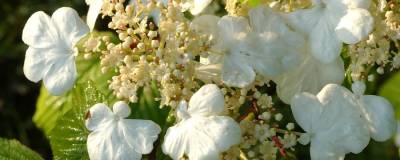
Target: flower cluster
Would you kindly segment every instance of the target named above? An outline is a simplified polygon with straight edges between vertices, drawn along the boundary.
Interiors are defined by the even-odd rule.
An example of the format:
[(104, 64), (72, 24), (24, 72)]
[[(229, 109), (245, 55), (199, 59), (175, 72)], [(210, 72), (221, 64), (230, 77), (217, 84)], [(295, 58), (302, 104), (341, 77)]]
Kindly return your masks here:
[[(310, 153), (312, 159), (341, 159), (348, 153), (359, 153), (368, 145), (370, 138), (383, 142), (393, 135), (396, 125), (392, 105), (382, 97), (366, 95), (364, 80), (373, 81), (373, 74), (370, 70), (375, 67), (380, 75), (384, 72), (384, 68), (391, 63), (391, 69), (400, 68), (400, 56), (394, 51), (398, 49), (400, 15), (397, 2), (381, 0), (323, 0), (301, 1), (282, 0), (278, 1), (268, 0), (251, 1), (229, 0), (222, 2), (215, 0), (122, 0), (85, 0), (89, 7), (86, 25), (72, 8), (60, 8), (50, 17), (42, 12), (34, 13), (25, 26), (22, 38), (29, 47), (26, 53), (24, 72), (28, 79), (35, 82), (43, 79), (45, 87), (54, 95), (61, 95), (73, 87), (77, 74), (75, 63), (78, 41), (85, 37), (81, 53), (86, 60), (98, 56), (102, 74), (112, 70), (117, 72), (108, 82), (109, 88), (120, 101), (114, 104), (112, 112), (107, 105), (100, 103), (90, 108), (86, 126), (90, 133), (87, 142), (87, 148), (91, 159), (139, 159), (153, 150), (153, 143), (162, 135), (162, 152), (174, 159), (187, 158), (193, 160), (226, 159), (275, 159), (279, 156), (288, 156), (298, 142), (305, 145), (311, 143)], [(158, 125), (152, 121), (125, 119), (131, 114), (128, 103), (138, 103), (140, 89), (151, 87), (155, 83), (161, 95), (153, 101), (160, 101), (160, 108), (168, 106), (171, 110), (170, 115), (177, 121), (163, 133)], [(107, 26), (117, 38), (96, 34), (96, 20), (109, 17)], [(300, 133), (283, 109), (289, 104), (297, 124), (307, 133)], [(353, 80), (352, 92), (340, 85), (347, 75)], [(214, 14), (217, 9), (211, 6), (225, 4), (226, 15)], [(344, 59), (349, 59), (349, 65), (345, 66)]]

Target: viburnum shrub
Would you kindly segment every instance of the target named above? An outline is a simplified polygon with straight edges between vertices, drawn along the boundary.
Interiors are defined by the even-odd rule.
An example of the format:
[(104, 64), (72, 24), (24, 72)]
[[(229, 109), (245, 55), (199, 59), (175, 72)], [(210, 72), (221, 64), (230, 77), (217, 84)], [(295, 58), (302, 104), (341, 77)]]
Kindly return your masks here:
[[(305, 145), (310, 144), (310, 159), (318, 160), (343, 159), (347, 153), (359, 153), (369, 144), (370, 140), (386, 141), (395, 134), (396, 122), (392, 105), (385, 98), (373, 95), (366, 95), (370, 82), (376, 81), (376, 77), (399, 68), (400, 13), (397, 1), (374, 0), (200, 0), (85, 0), (89, 7), (85, 23), (74, 9), (65, 7), (56, 10), (51, 16), (41, 11), (34, 13), (28, 20), (23, 30), (22, 41), (30, 47), (26, 51), (24, 74), (32, 82), (44, 81), (34, 118), (36, 125), (43, 129), (49, 138), (55, 159), (125, 160), (130, 159), (184, 159), (197, 160), (272, 159), (292, 157), (295, 147), (299, 143)], [(106, 31), (95, 30), (100, 21), (108, 25)]]

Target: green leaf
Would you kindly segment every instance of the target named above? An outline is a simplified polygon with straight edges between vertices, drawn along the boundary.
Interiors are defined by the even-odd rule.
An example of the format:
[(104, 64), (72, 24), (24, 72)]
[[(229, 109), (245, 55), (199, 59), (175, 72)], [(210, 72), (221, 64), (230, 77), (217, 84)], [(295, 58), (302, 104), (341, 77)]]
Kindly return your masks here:
[(88, 157), (86, 145), (86, 141), (89, 133), (85, 126), (85, 114), (89, 109), (92, 105), (99, 103), (107, 103), (106, 97), (97, 90), (93, 82), (89, 81), (89, 82), (77, 85), (71, 92), (71, 97), (72, 109), (69, 111), (58, 120), (56, 125), (49, 135), (51, 147), (54, 155), (54, 159), (88, 159)]
[(15, 140), (9, 140), (1, 138), (0, 139), (0, 159), (13, 160), (43, 160), (43, 158), (37, 153), (33, 151), (27, 147), (21, 144), (19, 141)]
[(379, 95), (384, 97), (390, 101), (394, 107), (396, 114), (397, 119), (400, 119), (400, 73), (398, 73), (396, 74), (384, 83), (379, 90)]
[(160, 95), (156, 86), (154, 82), (151, 87), (141, 89), (138, 94), (139, 99), (138, 103), (131, 104), (132, 114), (128, 117), (131, 119), (144, 119), (151, 120), (158, 124), (162, 128), (162, 132), (159, 134), (159, 138), (154, 144), (154, 148), (151, 154), (145, 157), (149, 158), (147, 159), (168, 160), (172, 159), (166, 155), (162, 153), (161, 146), (165, 134), (167, 129), (172, 125), (173, 120), (168, 120), (169, 118), (170, 107), (166, 107), (160, 108), (160, 103), (154, 99), (161, 96)]
[(69, 110), (71, 105), (69, 105), (70, 93), (68, 93), (62, 97), (54, 96), (50, 95), (48, 91), (42, 86), (40, 91), (40, 95), (37, 102), (36, 106), (36, 110), (34, 116), (33, 115), (33, 120), (37, 127), (41, 128), (45, 133), (47, 135), (53, 129), (58, 118), (68, 111)]
[(247, 3), (249, 6), (254, 7), (255, 7), (261, 4), (261, 0), (240, 0), (241, 3)]
[[(33, 120), (37, 127), (43, 129), (46, 135), (53, 129), (56, 124), (56, 121), (64, 114), (71, 109), (71, 92), (68, 92), (61, 96), (54, 96), (50, 95), (46, 89), (42, 86), (39, 98), (38, 99), (35, 113), (33, 117)], [(101, 68), (98, 56), (88, 60), (84, 59), (82, 53), (77, 57), (76, 62), (78, 75), (76, 83), (84, 83), (88, 81), (93, 81), (95, 87), (99, 89), (103, 94), (110, 97), (112, 96), (112, 92), (108, 89), (108, 85), (107, 81), (110, 80), (113, 75), (115, 75), (115, 72), (111, 71), (105, 74), (101, 73)], [(102, 35), (107, 35), (111, 36), (112, 34), (106, 32), (102, 33), (96, 33)], [(84, 41), (85, 37), (82, 41)]]

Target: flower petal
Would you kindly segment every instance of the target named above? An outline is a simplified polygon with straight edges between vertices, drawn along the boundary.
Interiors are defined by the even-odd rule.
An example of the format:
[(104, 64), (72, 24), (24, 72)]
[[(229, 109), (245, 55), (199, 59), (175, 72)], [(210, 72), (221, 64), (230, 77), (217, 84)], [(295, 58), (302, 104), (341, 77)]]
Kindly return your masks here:
[(320, 20), (323, 14), (323, 10), (319, 7), (312, 7), (314, 8), (306, 9), (300, 9), (294, 12), (291, 12), (287, 14), (283, 14), (283, 18), (285, 18), (289, 25), (290, 26), (296, 30), (307, 36), (313, 31), (317, 24)]
[(188, 125), (183, 125), (179, 123), (176, 125), (168, 128), (168, 129), (165, 135), (163, 144), (162, 145), (162, 150), (165, 154), (169, 155), (172, 159), (177, 160), (181, 158), (185, 154), (185, 150), (187, 150), (187, 146), (188, 140), (189, 135), (187, 134), (188, 130), (186, 127), (188, 127)]
[(188, 148), (187, 152), (189, 159), (204, 160), (218, 160), (220, 153), (229, 149), (232, 145), (237, 144), (240, 142), (241, 135), (240, 128), (236, 122), (229, 117), (217, 116), (213, 116), (208, 118), (196, 119), (197, 120), (192, 119), (193, 123), (191, 123), (192, 127), (189, 133), (190, 137), (198, 137), (189, 139)]
[(305, 38), (294, 30), (292, 30), (284, 20), (282, 15), (274, 11), (270, 8), (261, 6), (253, 9), (249, 11), (250, 23), (253, 28), (255, 32), (262, 33), (267, 33), (272, 32), (277, 34), (279, 39), (280, 39), (284, 42), (281, 43), (289, 43), (289, 45), (294, 47), (290, 47), (288, 48), (298, 49), (299, 47), (303, 47), (307, 44), (304, 44), (305, 40)]
[(329, 17), (325, 17), (318, 22), (314, 28), (313, 32), (311, 32), (310, 36), (311, 52), (314, 57), (320, 61), (324, 63), (328, 63), (332, 62), (338, 58), (341, 52), (342, 46), (342, 42), (339, 40), (334, 31), (334, 26), (326, 19)]
[(49, 16), (45, 13), (41, 11), (37, 12), (35, 12), (27, 21), (25, 25), (23, 30), (22, 37), (23, 42), (32, 47), (37, 48), (47, 48), (52, 46), (57, 37), (56, 31), (54, 28)]
[(329, 139), (330, 143), (335, 145), (338, 148), (342, 149), (345, 154), (350, 152), (355, 153), (359, 153), (368, 145), (370, 138), (368, 127), (363, 118), (362, 113), (359, 109), (358, 99), (347, 89), (339, 85), (335, 84), (329, 84), (324, 87), (317, 96), (321, 103), (324, 104), (324, 109), (317, 125), (316, 128), (321, 134), (325, 134), (325, 139)]
[(366, 112), (366, 118), (369, 123), (369, 129), (371, 133), (371, 136), (374, 140), (379, 141), (385, 141), (392, 137), (394, 134), (396, 130), (396, 121), (394, 115), (394, 111), (392, 105), (385, 99), (381, 97), (377, 96), (368, 95), (362, 97), (361, 100)]
[(208, 134), (208, 135), (213, 137), (214, 141), (218, 147), (219, 151), (225, 151), (229, 149), (232, 146), (240, 143), (241, 139), (241, 130), (238, 124), (232, 118), (225, 116), (211, 116), (204, 125), (205, 129), (204, 129)]
[(293, 98), (291, 102), (291, 107), (293, 115), (296, 121), (305, 131), (310, 133), (315, 132), (314, 128), (313, 127), (317, 126), (316, 124), (321, 117), (320, 117), (322, 113), (323, 108), (322, 105), (317, 98), (317, 97), (309, 93), (303, 93), (299, 94), (296, 94)]
[(47, 49), (37, 49), (30, 47), (29, 47), (26, 52), (24, 64), (23, 69), (24, 75), (31, 81), (35, 82), (35, 83), (39, 81), (43, 78), (45, 71), (46, 73), (46, 68), (45, 53)]
[(122, 118), (126, 118), (131, 114), (131, 110), (129, 106), (123, 101), (117, 101), (119, 102), (115, 102), (113, 106), (113, 110), (114, 114), (115, 114)]
[(241, 133), (240, 128), (236, 122), (229, 117), (219, 116), (213, 116), (208, 118), (202, 117), (193, 117), (185, 121), (183, 121), (174, 126), (169, 128), (165, 137), (165, 140), (163, 144), (163, 152), (169, 155), (176, 160), (180, 158), (185, 154), (191, 159), (202, 160), (217, 160), (219, 157), (219, 153), (225, 151), (231, 147), (231, 146), (240, 142)]
[(339, 58), (333, 62), (328, 64), (324, 64), (315, 59), (314, 57), (306, 53), (304, 59), (301, 60), (301, 64), (296, 68), (274, 79), (277, 84), (277, 93), (281, 100), (286, 103), (290, 103), (291, 99), (296, 93), (307, 92), (314, 94), (318, 93), (326, 84), (332, 83), (341, 84), (344, 78), (344, 66), (343, 61)]
[(71, 53), (71, 55), (61, 54), (63, 53), (62, 51), (54, 50), (55, 51), (51, 51), (51, 53), (47, 54), (47, 61), (46, 65), (48, 65), (48, 69), (44, 76), (43, 81), (45, 86), (50, 93), (54, 95), (60, 95), (62, 94), (73, 87), (75, 81), (77, 76), (76, 66), (75, 64), (74, 57)]
[(216, 38), (218, 35), (218, 22), (220, 19), (221, 18), (213, 15), (200, 15), (202, 16), (195, 17), (191, 23), (190, 26), (190, 28), (197, 32), (202, 34), (206, 34), (211, 35), (213, 39), (217, 39)]
[(113, 124), (109, 124), (106, 128), (101, 130), (97, 130), (89, 134), (87, 141), (87, 147), (90, 159), (100, 160), (121, 159), (126, 159), (141, 160), (141, 154), (136, 152), (132, 146), (127, 143), (124, 138), (119, 135), (118, 129)]
[(111, 111), (108, 107), (108, 106), (102, 103), (98, 103), (91, 107), (88, 112), (87, 115), (85, 122), (86, 127), (89, 131), (93, 131), (99, 128), (103, 124), (104, 124), (111, 119), (113, 115)]
[(104, 1), (102, 0), (92, 0), (92, 1), (89, 5), (89, 10), (87, 14), (87, 18), (86, 21), (91, 31), (92, 29), (93, 31), (98, 15), (99, 15), (103, 5)]
[(371, 14), (367, 10), (363, 9), (350, 9), (344, 17), (342, 17), (339, 23), (335, 29), (336, 34), (340, 40), (348, 44), (354, 44), (360, 41), (369, 35), (373, 28), (373, 18)]
[(74, 9), (67, 7), (63, 7), (58, 9), (53, 13), (53, 14), (51, 19), (54, 25), (57, 29), (59, 34), (60, 34), (62, 41), (62, 42), (67, 48), (72, 50), (76, 43), (84, 36), (88, 33), (89, 33), (89, 29), (88, 27), (82, 20)]
[[(287, 63), (282, 63), (284, 57), (283, 56), (287, 54), (287, 48), (279, 39), (277, 34), (270, 32), (254, 36), (250, 36), (241, 43), (237, 44), (233, 49), (234, 51), (240, 53), (235, 53), (235, 55), (242, 54), (242, 55), (237, 57), (243, 57), (242, 61), (246, 61), (256, 72), (265, 77), (273, 77), (278, 75), (284, 72), (286, 68), (284, 65), (287, 65), (291, 63), (290, 61)], [(240, 64), (243, 65), (244, 63)]]
[(207, 84), (203, 86), (190, 98), (188, 112), (192, 115), (198, 115), (205, 116), (216, 115), (220, 113), (224, 110), (224, 98), (223, 94), (216, 84)]
[(114, 135), (113, 131), (115, 130), (109, 130), (107, 131), (95, 131), (90, 133), (87, 139), (87, 148), (89, 156), (90, 159), (103, 160), (109, 159), (113, 159), (113, 155), (114, 153), (112, 149), (113, 143), (110, 141), (115, 138), (110, 135)]
[(130, 145), (135, 151), (142, 154), (146, 154), (150, 153), (153, 149), (153, 143), (157, 140), (158, 136), (158, 135), (161, 131), (161, 129), (157, 124), (152, 121), (148, 120), (127, 119), (123, 119), (118, 124), (120, 132), (119, 131), (121, 137), (124, 137), (124, 141)]
[(337, 117), (343, 117), (344, 111), (350, 112), (354, 112), (358, 115), (361, 114), (354, 111), (357, 111), (357, 100), (353, 93), (351, 92), (347, 89), (337, 84), (327, 84), (327, 85), (323, 87), (321, 91), (317, 94), (317, 97), (322, 104), (324, 104), (324, 110), (323, 112), (319, 123), (324, 125), (320, 125), (319, 127), (327, 129), (331, 128), (333, 124), (335, 124), (337, 120)]
[(214, 83), (218, 84), (222, 83), (221, 80), (221, 71), (222, 65), (218, 64), (210, 64), (208, 65), (198, 65), (195, 69), (195, 77), (201, 80), (206, 83)]
[(299, 50), (302, 50), (305, 44), (305, 39), (300, 35), (289, 29), (289, 27), (283, 21), (281, 16), (274, 12), (270, 8), (262, 7), (257, 7), (249, 11), (250, 21), (257, 34), (253, 40), (251, 35), (248, 41), (247, 39), (244, 44), (248, 49), (250, 55), (251, 63), (256, 71), (258, 73), (266, 77), (273, 77), (278, 75), (285, 71), (293, 68), (297, 66), (300, 58), (299, 55)]
[(191, 14), (196, 15), (200, 14), (212, 1), (213, 0), (190, 0), (193, 1), (192, 7), (190, 9)]
[(311, 141), (310, 151), (311, 159), (316, 160), (340, 160), (344, 159), (345, 154), (341, 151), (340, 147), (339, 149), (335, 148), (334, 144), (331, 144), (319, 138), (316, 138)]
[(229, 44), (234, 43), (233, 45), (237, 44), (233, 42), (231, 41), (239, 40), (244, 37), (245, 34), (249, 32), (250, 28), (249, 24), (247, 19), (243, 17), (236, 17), (228, 16), (224, 16), (218, 21), (219, 35), (225, 42), (221, 42), (224, 43)]
[(245, 87), (252, 83), (255, 79), (255, 73), (253, 69), (248, 63), (244, 57), (236, 54), (237, 55), (226, 55), (223, 63), (221, 76), (222, 74), (222, 80), (226, 85), (234, 87), (241, 87), (239, 88)]

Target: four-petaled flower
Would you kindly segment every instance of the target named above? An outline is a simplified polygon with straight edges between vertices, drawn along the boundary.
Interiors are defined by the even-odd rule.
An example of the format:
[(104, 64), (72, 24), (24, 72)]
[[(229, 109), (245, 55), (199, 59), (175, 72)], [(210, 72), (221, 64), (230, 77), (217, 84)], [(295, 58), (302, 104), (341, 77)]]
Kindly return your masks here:
[(369, 95), (362, 95), (365, 89), (358, 81), (353, 87), (354, 94), (340, 85), (332, 84), (327, 85), (315, 96), (308, 93), (304, 93), (298, 94), (292, 99), (291, 106), (294, 117), (297, 122), (307, 133), (300, 138), (300, 143), (307, 144), (311, 139), (311, 147), (310, 151), (312, 159), (335, 160), (342, 158), (348, 153), (359, 153), (368, 145), (371, 136), (375, 141), (384, 141), (390, 138), (394, 133), (396, 129), (396, 123), (392, 106), (387, 100), (381, 97)]
[(202, 87), (193, 95), (188, 104), (184, 101), (181, 102), (177, 111), (177, 116), (180, 121), (175, 125), (169, 128), (166, 133), (162, 147), (163, 152), (176, 160), (182, 158), (185, 154), (192, 160), (217, 160), (221, 152), (228, 150), (231, 146), (239, 143), (241, 139), (241, 131), (239, 126), (232, 118), (225, 116), (218, 116), (224, 109), (224, 98), (222, 93), (216, 85), (212, 84), (209, 84)]
[(78, 41), (89, 32), (89, 28), (87, 26), (80, 18), (77, 12), (71, 8), (63, 7), (54, 12), (51, 18), (48, 15), (41, 11), (34, 13), (28, 20), (23, 30), (22, 39), (29, 47), (27, 50), (24, 65), (24, 73), (27, 78), (33, 82), (37, 82), (43, 79), (44, 85), (52, 95), (61, 95), (72, 87), (77, 76), (76, 70), (75, 59), (76, 54), (78, 54), (75, 46)]
[(86, 126), (90, 133), (87, 140), (87, 147), (90, 159), (97, 160), (118, 160), (133, 159), (138, 160), (142, 158), (142, 154), (147, 154), (151, 152), (153, 148), (153, 142), (157, 139), (158, 135), (161, 131), (161, 128), (155, 123), (149, 120), (125, 119), (130, 115), (131, 111), (128, 105), (122, 101), (118, 101), (113, 106), (113, 113), (105, 104), (99, 103), (90, 108), (89, 113), (89, 117), (86, 121)]

